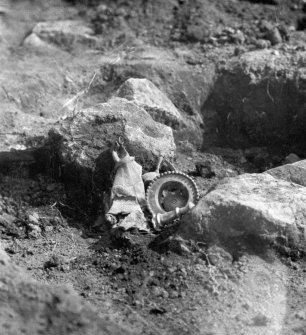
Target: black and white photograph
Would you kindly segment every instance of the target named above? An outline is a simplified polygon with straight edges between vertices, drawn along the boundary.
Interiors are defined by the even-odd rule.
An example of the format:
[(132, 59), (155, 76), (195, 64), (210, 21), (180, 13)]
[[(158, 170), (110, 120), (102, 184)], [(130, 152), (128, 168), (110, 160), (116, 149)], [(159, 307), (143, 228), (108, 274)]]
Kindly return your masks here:
[(306, 0), (0, 0), (0, 335), (306, 335)]

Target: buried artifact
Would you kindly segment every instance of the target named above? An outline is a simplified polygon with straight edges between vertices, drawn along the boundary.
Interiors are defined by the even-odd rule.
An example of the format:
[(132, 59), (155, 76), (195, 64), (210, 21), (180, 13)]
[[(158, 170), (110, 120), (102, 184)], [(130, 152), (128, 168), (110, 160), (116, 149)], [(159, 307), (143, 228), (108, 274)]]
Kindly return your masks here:
[[(171, 221), (188, 212), (198, 201), (198, 190), (194, 181), (187, 175), (181, 172), (172, 171), (161, 174), (159, 172), (162, 161), (162, 157), (160, 157), (155, 171), (142, 175), (142, 167), (135, 160), (135, 158), (130, 156), (125, 147), (120, 137), (111, 150), (113, 158), (115, 162), (115, 175), (110, 198), (110, 207), (106, 215), (106, 220), (110, 222), (114, 228), (120, 227), (126, 230), (131, 227), (131, 221), (126, 225), (126, 218), (133, 217), (132, 221), (142, 221), (141, 226), (135, 222), (135, 228), (139, 228), (147, 231), (143, 212), (146, 205), (152, 215), (152, 223), (155, 228), (159, 228), (164, 224)], [(140, 218), (141, 216), (144, 220), (134, 220), (135, 213)], [(150, 184), (145, 195), (145, 184)]]
[(186, 213), (195, 206), (199, 199), (197, 186), (193, 180), (187, 175), (181, 172), (171, 171), (160, 175), (154, 180), (148, 188), (146, 195), (147, 206), (152, 215), (152, 222), (155, 228), (160, 226)]

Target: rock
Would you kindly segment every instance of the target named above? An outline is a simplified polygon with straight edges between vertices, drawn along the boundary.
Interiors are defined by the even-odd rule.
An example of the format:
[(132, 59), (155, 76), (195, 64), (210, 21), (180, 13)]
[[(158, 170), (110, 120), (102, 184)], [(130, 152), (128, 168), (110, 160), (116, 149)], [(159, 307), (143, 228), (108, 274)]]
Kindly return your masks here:
[(141, 231), (149, 231), (149, 227), (146, 219), (142, 211), (133, 211), (133, 212), (126, 216), (122, 221), (117, 224), (114, 228), (118, 228), (118, 227), (122, 228), (126, 231), (130, 229), (137, 229)]
[(0, 248), (0, 334), (29, 334), (33, 335), (44, 334), (48, 335), (59, 334), (89, 335), (92, 334), (125, 334), (130, 333), (128, 329), (124, 330), (107, 317), (100, 317), (96, 311), (86, 303), (71, 289), (67, 287), (52, 287), (35, 281), (27, 276), (25, 272), (10, 262), (8, 257), (4, 251)]
[(34, 212), (30, 214), (29, 213), (28, 218), (29, 222), (33, 224), (34, 225), (39, 225), (39, 222), (40, 218), (38, 213)]
[(209, 262), (213, 265), (218, 266), (222, 266), (231, 265), (233, 261), (233, 258), (231, 254), (226, 251), (222, 248), (216, 245), (212, 245), (214, 246), (209, 247), (207, 251), (207, 255)]
[(28, 224), (28, 226), (30, 230), (28, 233), (28, 237), (33, 238), (37, 238), (41, 236), (41, 228), (38, 226), (34, 224), (30, 224), (32, 223)]
[(61, 156), (65, 163), (73, 162), (82, 167), (93, 169), (96, 163), (96, 160), (102, 152), (107, 151), (113, 143), (117, 140), (120, 135), (124, 141), (125, 147), (131, 156), (135, 156), (136, 160), (144, 167), (150, 169), (154, 168), (157, 160), (161, 156), (171, 160), (174, 156), (175, 152), (175, 146), (171, 128), (168, 127), (154, 121), (147, 112), (136, 104), (125, 99), (118, 98), (114, 98), (106, 103), (100, 104), (94, 107), (88, 108), (80, 112), (74, 117), (68, 118), (61, 123), (60, 127), (55, 128), (51, 134), (51, 138), (61, 136), (62, 145), (60, 152)]
[(47, 189), (48, 192), (52, 192), (56, 190), (59, 186), (57, 183), (51, 183), (53, 184), (49, 184), (46, 189)]
[(228, 163), (220, 156), (208, 153), (198, 153), (192, 160), (190, 165), (195, 165), (195, 169), (197, 174), (204, 178), (211, 178), (216, 177), (220, 179), (227, 177), (235, 177), (238, 173), (234, 166)]
[(23, 42), (23, 45), (27, 47), (43, 50), (47, 50), (49, 51), (51, 50), (58, 51), (58, 47), (57, 49), (54, 45), (48, 43), (40, 38), (34, 33), (32, 33), (26, 37)]
[(230, 38), (231, 42), (235, 43), (236, 44), (244, 44), (246, 38), (245, 37), (244, 33), (240, 30), (238, 28), (238, 30), (230, 35)]
[(271, 241), (276, 241), (278, 236), (287, 236), (291, 244), (297, 247), (305, 246), (306, 188), (285, 181), (276, 179), (267, 174), (245, 174), (232, 178), (227, 178), (212, 190), (187, 214), (183, 218), (178, 231), (179, 236), (187, 240), (192, 239), (197, 240), (214, 241), (230, 239), (239, 236), (250, 236), (264, 237)]
[(275, 27), (267, 33), (267, 38), (271, 43), (272, 45), (276, 45), (280, 43), (282, 43), (282, 37), (278, 28)]
[(9, 264), (10, 262), (10, 258), (7, 253), (3, 250), (3, 247), (0, 241), (0, 266), (4, 266)]
[(298, 153), (304, 151), (304, 130), (306, 126), (306, 117), (304, 111), (306, 80), (306, 68), (295, 66), (306, 57), (306, 51), (299, 51), (292, 53), (291, 51), (266, 49), (247, 52), (223, 65), (220, 69), (219, 77), (216, 82), (211, 94), (203, 106), (202, 110), (204, 125), (203, 149), (213, 146), (249, 147), (254, 146), (266, 146), (268, 142), (279, 147), (284, 146), (289, 150)]
[(290, 154), (286, 156), (284, 161), (286, 165), (287, 164), (291, 164), (299, 161), (302, 159), (299, 156), (293, 153), (290, 153)]
[(13, 215), (11, 215), (6, 213), (2, 213), (0, 216), (0, 225), (5, 226), (3, 227), (8, 227), (13, 226), (15, 222), (18, 219)]
[(156, 122), (159, 122), (175, 128), (182, 122), (182, 117), (177, 109), (166, 95), (162, 92), (149, 80), (144, 78), (140, 79), (136, 78), (130, 78), (121, 85), (117, 93), (118, 97), (124, 98), (134, 102), (138, 105), (146, 110)]
[(298, 184), (302, 186), (306, 186), (306, 160), (302, 160), (292, 164), (288, 164), (271, 169), (266, 171), (265, 173), (269, 174), (276, 178), (292, 182)]
[(196, 163), (196, 168), (197, 172), (201, 177), (206, 178), (211, 178), (216, 176), (215, 172), (214, 172), (212, 167), (210, 161), (203, 161), (205, 162), (200, 162)]
[[(119, 98), (114, 98), (106, 103), (82, 110), (76, 115), (63, 121), (50, 133), (49, 140), (51, 144), (58, 153), (62, 166), (62, 175), (74, 184), (75, 196), (83, 198), (92, 194), (93, 186), (101, 194), (109, 189), (111, 185), (110, 175), (114, 167), (114, 163), (109, 149), (113, 143), (118, 140), (119, 136), (123, 139), (126, 148), (130, 155), (135, 157), (136, 161), (142, 165), (143, 169), (149, 171), (155, 169), (158, 158), (162, 156), (170, 160), (174, 157), (176, 148), (171, 128), (154, 121), (146, 111), (133, 102)], [(79, 188), (75, 189), (76, 183)]]
[[(2, 162), (2, 158), (10, 158), (7, 156), (14, 155), (8, 151), (17, 150), (24, 150), (23, 157), (26, 153), (25, 149), (27, 149), (30, 138), (38, 137), (42, 136), (46, 136), (49, 130), (55, 122), (55, 120), (42, 118), (37, 116), (25, 113), (18, 109), (14, 106), (4, 105), (0, 102), (0, 106), (7, 112), (0, 116), (0, 132), (3, 133), (2, 140), (0, 144), (0, 150), (5, 152), (1, 152), (0, 164)], [(18, 158), (18, 153), (14, 156)], [(17, 158), (14, 159), (17, 161)]]
[[(167, 51), (161, 48), (146, 46), (136, 46), (131, 53), (122, 54), (116, 63), (107, 55), (101, 58), (101, 78), (96, 78), (96, 84), (101, 85), (101, 79), (104, 79), (104, 86), (108, 91), (111, 84), (116, 88), (130, 78), (146, 78), (156, 85), (160, 90), (166, 94), (180, 112), (187, 124), (185, 131), (180, 134), (181, 139), (187, 139), (194, 143), (201, 143), (202, 132), (201, 127), (203, 123), (201, 115), (201, 107), (208, 96), (215, 80), (215, 66), (213, 62), (209, 60), (204, 60), (200, 66), (188, 65), (178, 51), (174, 52)], [(102, 90), (100, 86), (96, 88)]]
[(259, 39), (254, 42), (256, 43), (254, 43), (257, 48), (262, 49), (266, 49), (270, 47), (271, 46), (271, 42), (267, 40), (263, 39)]
[(62, 257), (61, 257), (57, 255), (52, 255), (49, 260), (45, 262), (44, 267), (44, 269), (50, 269), (48, 268), (58, 267), (63, 264), (63, 260)]
[(96, 47), (98, 43), (98, 39), (94, 36), (94, 31), (83, 22), (75, 20), (64, 20), (62, 21), (55, 21), (41, 22), (37, 23), (33, 29), (31, 34), (24, 40), (24, 44), (42, 47), (45, 46), (45, 43), (57, 46), (66, 50), (70, 51), (73, 47), (77, 46)]

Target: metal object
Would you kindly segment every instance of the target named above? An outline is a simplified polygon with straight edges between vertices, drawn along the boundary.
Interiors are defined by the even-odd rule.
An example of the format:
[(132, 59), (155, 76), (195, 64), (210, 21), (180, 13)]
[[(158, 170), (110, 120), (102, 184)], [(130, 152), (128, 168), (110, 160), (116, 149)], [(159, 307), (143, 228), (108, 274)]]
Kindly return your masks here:
[(153, 224), (158, 225), (168, 222), (187, 212), (189, 210), (198, 202), (198, 190), (194, 181), (187, 175), (181, 172), (173, 171), (162, 174), (154, 179), (148, 188), (146, 195), (147, 206), (153, 217)]

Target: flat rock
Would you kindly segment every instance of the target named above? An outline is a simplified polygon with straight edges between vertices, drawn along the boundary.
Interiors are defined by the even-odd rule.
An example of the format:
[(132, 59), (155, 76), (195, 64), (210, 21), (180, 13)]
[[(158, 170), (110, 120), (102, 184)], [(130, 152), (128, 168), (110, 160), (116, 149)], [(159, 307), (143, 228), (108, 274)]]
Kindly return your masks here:
[(274, 241), (277, 237), (286, 236), (291, 239), (291, 243), (296, 246), (303, 244), (305, 240), (306, 196), (306, 189), (298, 185), (285, 181), (277, 179), (267, 174), (246, 174), (231, 178), (227, 178), (212, 190), (204, 197), (200, 201), (192, 211), (184, 216), (178, 232), (184, 239), (194, 239), (205, 240), (210, 239), (215, 240), (231, 238), (239, 236), (254, 235), (260, 237), (265, 237)]
[(118, 97), (121, 97), (134, 102), (145, 109), (152, 117), (155, 121), (177, 128), (182, 121), (182, 117), (177, 109), (168, 97), (161, 91), (149, 80), (145, 78), (130, 78), (123, 83), (119, 89), (117, 93)]
[[(64, 49), (69, 50), (77, 45), (80, 45), (88, 47), (96, 47), (98, 43), (98, 39), (94, 36), (94, 31), (82, 21), (74, 20), (62, 20), (60, 21), (53, 21), (41, 22), (37, 23), (33, 29), (31, 34), (25, 39), (24, 43), (29, 45), (29, 44), (40, 47), (47, 43), (52, 44)], [(38, 41), (42, 39), (42, 42)]]
[(276, 178), (289, 181), (303, 186), (306, 186), (306, 160), (302, 160), (291, 164), (288, 164), (271, 169), (265, 172), (266, 173), (271, 175)]

